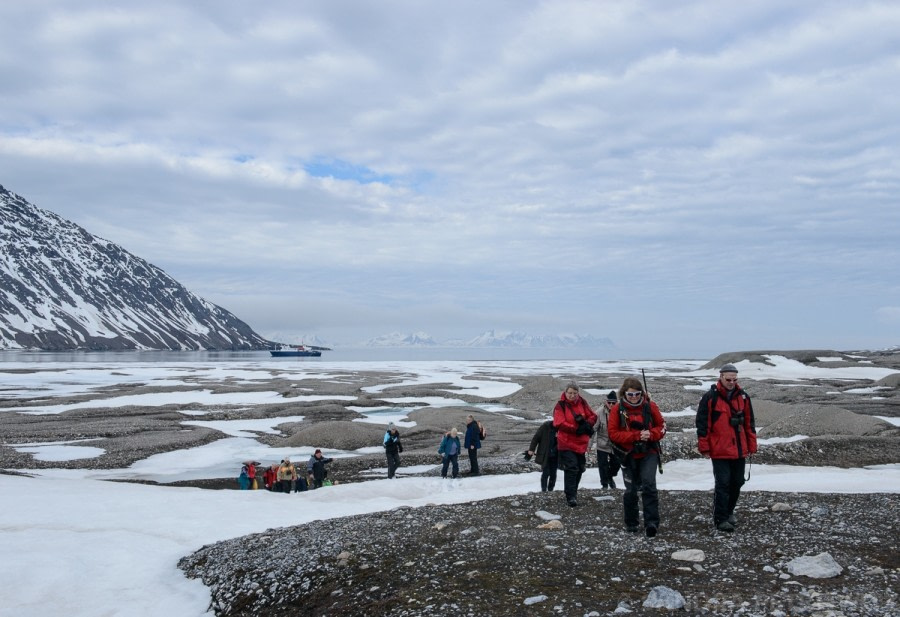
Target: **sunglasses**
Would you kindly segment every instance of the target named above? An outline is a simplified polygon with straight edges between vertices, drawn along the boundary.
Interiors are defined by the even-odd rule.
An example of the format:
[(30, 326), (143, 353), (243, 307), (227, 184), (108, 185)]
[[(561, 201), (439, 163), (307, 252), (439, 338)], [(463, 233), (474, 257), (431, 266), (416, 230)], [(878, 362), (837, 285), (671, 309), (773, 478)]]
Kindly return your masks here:
[(626, 396), (630, 398), (640, 397), (643, 393), (639, 391), (640, 392), (626, 392), (625, 395)]

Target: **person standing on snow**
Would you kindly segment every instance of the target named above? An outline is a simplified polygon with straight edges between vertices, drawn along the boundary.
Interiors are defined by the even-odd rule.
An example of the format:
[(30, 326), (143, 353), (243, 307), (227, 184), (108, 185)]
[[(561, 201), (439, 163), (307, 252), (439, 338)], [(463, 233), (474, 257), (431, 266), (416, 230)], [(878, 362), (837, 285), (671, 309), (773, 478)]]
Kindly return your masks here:
[(698, 406), (696, 421), (698, 449), (703, 456), (712, 459), (715, 486), (714, 494), (713, 523), (719, 531), (734, 532), (736, 524), (734, 510), (744, 483), (745, 459), (757, 451), (757, 440), (754, 415), (750, 398), (737, 383), (737, 368), (732, 364), (726, 364), (720, 370), (719, 380), (703, 396)]
[(577, 491), (582, 475), (586, 468), (586, 454), (593, 431), (593, 426), (597, 420), (597, 416), (586, 400), (581, 397), (578, 385), (574, 382), (569, 382), (553, 410), (553, 425), (557, 430), (558, 464), (564, 473), (564, 492), (569, 507), (577, 507)]
[(474, 416), (470, 414), (466, 419), (466, 431), (464, 441), (464, 445), (469, 457), (470, 465), (470, 475), (475, 476), (480, 475), (478, 459), (478, 450), (481, 446), (481, 436), (479, 423), (475, 421)]
[(660, 523), (656, 482), (656, 474), (660, 459), (659, 441), (666, 435), (666, 425), (658, 407), (644, 390), (640, 380), (634, 377), (627, 377), (618, 391), (620, 401), (610, 410), (608, 427), (610, 440), (628, 453), (622, 464), (625, 492), (623, 496), (624, 518), (627, 532), (634, 533), (638, 531), (639, 514), (638, 505), (638, 492), (641, 492), (645, 532), (648, 537), (655, 537)]
[(390, 423), (383, 439), (383, 443), (387, 460), (388, 470), (388, 479), (393, 479), (397, 469), (401, 466), (400, 454), (403, 449), (400, 439), (399, 432), (393, 423)]
[(558, 454), (556, 430), (551, 419), (543, 422), (534, 435), (526, 453), (527, 457), (534, 457), (537, 464), (541, 465), (542, 473), (540, 482), (542, 492), (553, 491), (557, 479)]
[(438, 454), (442, 456), (442, 463), (441, 478), (447, 478), (448, 466), (452, 465), (452, 478), (458, 478), (459, 473), (458, 458), (461, 447), (457, 429), (454, 427), (444, 436), (438, 450)]

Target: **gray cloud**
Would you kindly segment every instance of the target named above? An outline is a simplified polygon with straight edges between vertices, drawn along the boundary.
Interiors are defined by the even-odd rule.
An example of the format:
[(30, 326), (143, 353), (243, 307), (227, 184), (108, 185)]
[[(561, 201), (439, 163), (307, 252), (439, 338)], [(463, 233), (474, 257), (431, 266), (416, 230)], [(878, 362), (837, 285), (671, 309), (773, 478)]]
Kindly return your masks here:
[[(267, 3), (252, 9), (232, 4), (159, 2), (140, 7), (46, 1), (0, 7), (0, 184), (163, 267), (195, 291), (237, 313), (260, 331), (321, 330), (340, 343), (342, 332), (381, 334), (385, 329), (478, 332), (489, 327), (582, 332), (634, 342), (634, 349), (710, 350), (770, 346), (888, 346), (900, 336), (889, 309), (900, 303), (896, 274), (900, 230), (897, 102), (900, 10), (894, 3), (760, 2), (723, 11), (714, 2), (664, 3), (519, 2), (431, 4), (396, 2)], [(320, 177), (331, 164), (343, 177)]]

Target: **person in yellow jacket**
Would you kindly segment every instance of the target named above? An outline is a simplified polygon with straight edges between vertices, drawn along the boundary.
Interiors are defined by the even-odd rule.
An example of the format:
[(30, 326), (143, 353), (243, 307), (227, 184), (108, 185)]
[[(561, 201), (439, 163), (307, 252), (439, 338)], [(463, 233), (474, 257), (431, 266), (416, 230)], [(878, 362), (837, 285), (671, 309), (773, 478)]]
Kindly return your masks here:
[(292, 489), (292, 483), (297, 480), (297, 474), (296, 469), (289, 459), (284, 459), (281, 464), (278, 471), (277, 477), (282, 493), (290, 494)]

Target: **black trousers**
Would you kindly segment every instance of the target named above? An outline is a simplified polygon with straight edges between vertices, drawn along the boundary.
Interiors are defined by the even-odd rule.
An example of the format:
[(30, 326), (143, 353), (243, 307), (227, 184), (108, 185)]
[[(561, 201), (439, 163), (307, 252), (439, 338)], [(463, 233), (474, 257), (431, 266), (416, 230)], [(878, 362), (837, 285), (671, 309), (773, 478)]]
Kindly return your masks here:
[(646, 454), (642, 459), (634, 459), (629, 456), (623, 465), (623, 476), (625, 483), (625, 491), (623, 496), (624, 520), (626, 526), (639, 526), (638, 492), (640, 493), (643, 509), (644, 527), (659, 527), (660, 518), (658, 504), (658, 494), (656, 484), (656, 475), (658, 463), (658, 454), (654, 452)]
[(401, 462), (400, 460), (400, 456), (398, 451), (386, 451), (387, 462), (388, 468), (388, 478), (390, 479), (394, 478), (396, 471), (400, 466)]
[(598, 468), (602, 486), (604, 488), (615, 486), (614, 478), (617, 474), (619, 470), (619, 466), (612, 455), (606, 451), (597, 450), (597, 456)]
[(739, 497), (741, 488), (744, 484), (745, 464), (745, 459), (713, 459), (712, 463), (715, 483), (714, 494), (714, 505), (713, 518), (716, 525), (726, 520), (733, 512)]
[(582, 475), (586, 468), (586, 459), (585, 454), (579, 454), (573, 451), (565, 450), (558, 451), (558, 467), (564, 471), (564, 490), (567, 500), (577, 498), (577, 491)]
[(541, 483), (541, 491), (553, 491), (554, 489), (557, 477), (558, 455), (551, 455), (553, 456), (548, 456), (542, 468)]
[(478, 460), (478, 450), (475, 448), (469, 448), (468, 453), (470, 464), (470, 472), (472, 475), (476, 475), (480, 473), (479, 469)]

